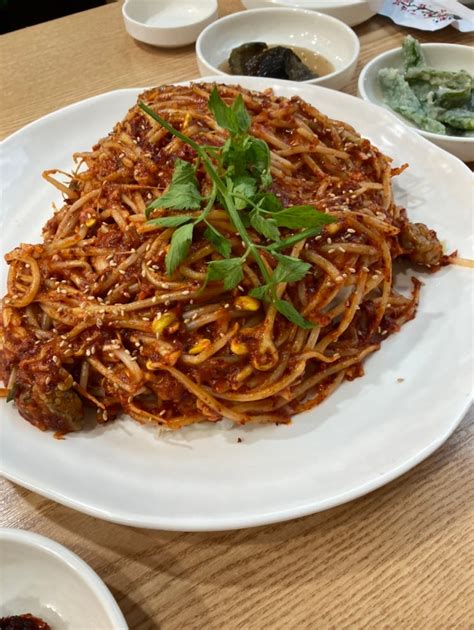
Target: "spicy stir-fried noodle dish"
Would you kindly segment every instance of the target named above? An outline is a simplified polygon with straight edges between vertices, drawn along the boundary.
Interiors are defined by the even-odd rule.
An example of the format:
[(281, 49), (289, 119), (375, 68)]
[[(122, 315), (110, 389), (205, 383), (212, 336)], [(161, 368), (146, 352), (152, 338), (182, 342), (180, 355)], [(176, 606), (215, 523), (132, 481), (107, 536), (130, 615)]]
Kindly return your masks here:
[(410, 296), (401, 294), (394, 288), (393, 261), (398, 258), (433, 271), (455, 259), (445, 255), (434, 231), (419, 223), (412, 223), (392, 195), (392, 178), (403, 171), (346, 123), (331, 119), (298, 97), (277, 97), (269, 90), (255, 93), (237, 86), (202, 84), (163, 86), (144, 92), (122, 121), (89, 151), (75, 154), (73, 172), (46, 171), (43, 176), (63, 193), (63, 202), (43, 228), (42, 244), (21, 244), (5, 256), (9, 269), (6, 295), (3, 300), (0, 334), (0, 377), (4, 382), (3, 393), (34, 426), (61, 434), (82, 429), (86, 407), (95, 408), (98, 423), (108, 423), (124, 412), (141, 423), (176, 429), (188, 424), (227, 418), (237, 423), (282, 423), (320, 403), (343, 382), (363, 375), (363, 360), (416, 314), (421, 283), (414, 279)]

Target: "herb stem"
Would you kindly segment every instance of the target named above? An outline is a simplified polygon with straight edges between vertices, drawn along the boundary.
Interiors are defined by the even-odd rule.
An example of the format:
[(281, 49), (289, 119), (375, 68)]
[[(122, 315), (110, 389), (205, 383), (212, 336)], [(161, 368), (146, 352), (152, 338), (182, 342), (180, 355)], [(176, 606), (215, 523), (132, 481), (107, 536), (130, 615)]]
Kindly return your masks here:
[(274, 243), (266, 247), (267, 250), (271, 252), (275, 252), (289, 247), (306, 238), (310, 238), (317, 235), (321, 233), (321, 227), (317, 227), (304, 230), (287, 238)]
[(214, 205), (216, 199), (217, 193), (217, 188), (214, 182), (213, 186), (210, 194), (205, 208), (197, 218), (195, 222), (196, 224), (202, 221), (206, 221), (207, 216), (212, 209)]

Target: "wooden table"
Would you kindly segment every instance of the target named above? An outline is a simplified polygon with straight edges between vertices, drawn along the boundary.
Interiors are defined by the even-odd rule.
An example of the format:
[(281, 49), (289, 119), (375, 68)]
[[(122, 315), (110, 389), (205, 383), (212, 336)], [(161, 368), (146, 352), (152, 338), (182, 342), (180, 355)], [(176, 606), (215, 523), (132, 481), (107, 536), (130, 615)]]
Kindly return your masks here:
[[(471, 414), (442, 448), (407, 475), (366, 497), (326, 512), (283, 524), (233, 532), (188, 534), (142, 530), (106, 523), (72, 511), (3, 480), (1, 487), (1, 525), (29, 529), (50, 537), (74, 550), (96, 570), (112, 591), (133, 630), (224, 629), (314, 629), (467, 630), (474, 627), (473, 558), (473, 481), (472, 448), (473, 424)], [(102, 7), (0, 37), (0, 96), (2, 115), (0, 136), (5, 136), (38, 117), (73, 102), (116, 88), (152, 85), (198, 76), (193, 47), (165, 51), (135, 42), (124, 31), (118, 3)], [(397, 46), (407, 31), (378, 16), (355, 29), (362, 43), (359, 69), (378, 52)], [(469, 37), (449, 28), (433, 33), (413, 33), (423, 41), (469, 43)], [(237, 0), (221, 0), (221, 15), (243, 8)], [(346, 91), (355, 93), (355, 79)]]

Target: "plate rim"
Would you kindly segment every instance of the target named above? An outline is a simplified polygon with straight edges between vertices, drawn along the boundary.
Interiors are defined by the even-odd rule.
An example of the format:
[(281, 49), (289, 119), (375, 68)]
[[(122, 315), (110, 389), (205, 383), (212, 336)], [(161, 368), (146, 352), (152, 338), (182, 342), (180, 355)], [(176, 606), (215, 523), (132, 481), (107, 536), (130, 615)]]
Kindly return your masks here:
[[(391, 469), (352, 489), (316, 502), (307, 501), (296, 506), (285, 509), (279, 508), (254, 515), (228, 515), (191, 518), (187, 516), (171, 517), (139, 515), (135, 513), (131, 515), (125, 511), (104, 509), (67, 496), (59, 491), (38, 486), (30, 475), (22, 475), (17, 472), (5, 469), (4, 463), (0, 460), (0, 473), (9, 480), (56, 502), (94, 517), (124, 525), (173, 531), (221, 531), (281, 522), (323, 511), (353, 500), (373, 491), (401, 476), (428, 457), (448, 439), (464, 417), (474, 398), (474, 391), (470, 390), (459, 402), (459, 412), (452, 416), (449, 425), (443, 432), (407, 460)], [(471, 175), (470, 169), (460, 160), (403, 125), (396, 116), (382, 107), (349, 94), (316, 85), (305, 85), (304, 90), (336, 94), (349, 102), (363, 103), (364, 107), (376, 111), (388, 121), (401, 126), (404, 134), (408, 134), (437, 153), (441, 152), (444, 159), (451, 163), (458, 170)], [(14, 141), (18, 136), (36, 125), (45, 123), (59, 113), (66, 111), (70, 112), (86, 103), (118, 93), (136, 95), (149, 88), (138, 87), (113, 90), (75, 102), (53, 111), (31, 122), (11, 134), (0, 143), (0, 147), (8, 149), (9, 141)], [(176, 85), (185, 85), (196, 82), (238, 83), (242, 79), (247, 81), (250, 77), (238, 77), (208, 76), (174, 83)], [(270, 82), (276, 87), (286, 88), (299, 86), (293, 82), (270, 79), (262, 87), (269, 87)]]

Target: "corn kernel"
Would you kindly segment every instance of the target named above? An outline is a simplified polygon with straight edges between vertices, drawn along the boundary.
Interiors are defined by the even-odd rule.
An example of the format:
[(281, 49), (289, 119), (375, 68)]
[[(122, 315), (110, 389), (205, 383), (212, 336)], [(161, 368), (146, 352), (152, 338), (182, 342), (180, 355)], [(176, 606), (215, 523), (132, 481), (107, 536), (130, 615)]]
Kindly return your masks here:
[(156, 369), (156, 363), (150, 360), (147, 360), (146, 362), (146, 366), (147, 370), (148, 370), (152, 371)]
[(235, 354), (240, 356), (245, 355), (249, 353), (249, 349), (247, 345), (247, 344), (238, 341), (238, 340), (234, 338), (231, 340), (230, 347), (231, 351)]
[(257, 311), (260, 307), (260, 301), (250, 296), (240, 296), (235, 299), (235, 305), (237, 309), (251, 311)]
[(86, 227), (91, 227), (96, 224), (96, 219), (94, 217), (90, 217), (92, 218), (87, 219), (85, 223)]
[(327, 225), (326, 224), (325, 230), (329, 235), (333, 235), (337, 233), (341, 228), (341, 224), (339, 223), (331, 223)]
[(206, 338), (204, 338), (200, 340), (189, 350), (189, 354), (194, 355), (196, 355), (207, 349), (211, 344), (211, 340)]
[(171, 312), (167, 312), (162, 315), (155, 318), (152, 323), (152, 331), (157, 335), (164, 331), (165, 327), (166, 328), (176, 320), (176, 315)]

